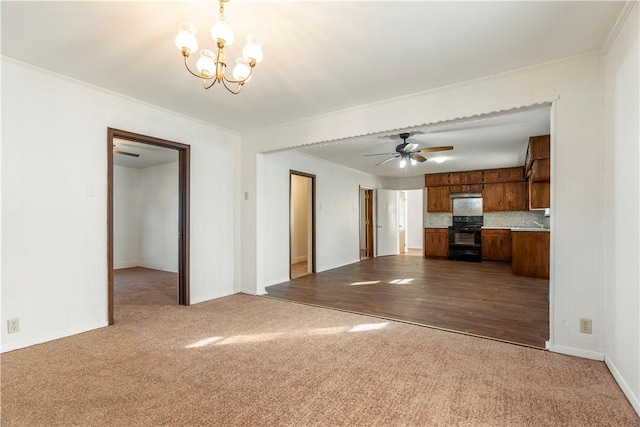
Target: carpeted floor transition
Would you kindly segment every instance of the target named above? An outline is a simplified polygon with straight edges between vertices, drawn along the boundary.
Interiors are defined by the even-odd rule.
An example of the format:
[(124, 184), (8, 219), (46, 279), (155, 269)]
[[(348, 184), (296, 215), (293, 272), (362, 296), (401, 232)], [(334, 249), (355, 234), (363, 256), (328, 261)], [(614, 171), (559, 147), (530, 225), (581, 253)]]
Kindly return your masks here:
[(351, 426), (510, 425), (639, 426), (639, 419), (603, 363), (401, 323), (276, 300), (239, 294), (192, 306), (125, 305), (118, 308), (118, 321), (114, 326), (2, 354), (2, 426), (90, 425), (97, 426), (171, 425), (316, 426), (346, 425)]

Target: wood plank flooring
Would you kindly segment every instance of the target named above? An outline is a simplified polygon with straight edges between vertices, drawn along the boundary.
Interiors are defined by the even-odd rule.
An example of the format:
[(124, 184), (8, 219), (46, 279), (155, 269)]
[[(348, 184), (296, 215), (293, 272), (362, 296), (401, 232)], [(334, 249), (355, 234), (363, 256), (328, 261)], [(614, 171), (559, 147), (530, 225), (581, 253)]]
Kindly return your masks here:
[(545, 342), (549, 337), (548, 280), (524, 277), (513, 275), (509, 263), (489, 262), (475, 263), (422, 258), (414, 256), (389, 256), (365, 259), (360, 262), (320, 273), (312, 274), (266, 288), (267, 296), (282, 299), (415, 323), (445, 329), (541, 348), (545, 348)]

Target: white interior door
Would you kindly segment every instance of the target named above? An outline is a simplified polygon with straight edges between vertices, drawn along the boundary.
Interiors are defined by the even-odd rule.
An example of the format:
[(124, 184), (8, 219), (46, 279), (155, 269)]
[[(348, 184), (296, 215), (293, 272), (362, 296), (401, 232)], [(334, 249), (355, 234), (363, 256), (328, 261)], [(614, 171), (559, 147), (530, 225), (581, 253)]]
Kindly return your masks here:
[(377, 189), (377, 202), (376, 206), (377, 210), (377, 256), (395, 255), (399, 254), (399, 236), (398, 229), (399, 225), (398, 216), (398, 190)]

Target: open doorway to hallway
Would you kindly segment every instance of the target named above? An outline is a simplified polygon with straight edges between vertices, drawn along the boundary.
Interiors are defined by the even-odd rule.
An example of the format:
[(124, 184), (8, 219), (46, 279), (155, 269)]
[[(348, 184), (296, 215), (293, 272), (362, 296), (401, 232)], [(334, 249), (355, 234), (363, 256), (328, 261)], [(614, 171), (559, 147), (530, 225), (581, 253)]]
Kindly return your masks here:
[(372, 188), (360, 187), (359, 190), (360, 231), (359, 236), (360, 260), (370, 258), (374, 256), (373, 213), (373, 198), (374, 192)]
[(290, 170), (290, 278), (292, 279), (316, 272), (315, 263), (315, 176), (301, 172)]

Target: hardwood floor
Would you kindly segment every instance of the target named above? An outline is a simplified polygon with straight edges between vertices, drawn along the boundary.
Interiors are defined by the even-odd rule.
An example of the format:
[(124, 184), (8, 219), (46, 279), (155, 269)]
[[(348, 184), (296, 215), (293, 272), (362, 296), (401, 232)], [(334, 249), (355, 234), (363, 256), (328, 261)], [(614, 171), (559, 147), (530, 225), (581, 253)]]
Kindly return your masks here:
[(398, 320), (496, 339), (539, 348), (544, 348), (549, 336), (548, 280), (524, 277), (514, 275), (508, 263), (492, 262), (474, 263), (422, 258), (415, 256), (389, 256), (366, 259), (353, 264), (316, 274), (312, 274), (266, 288), (266, 296)]

